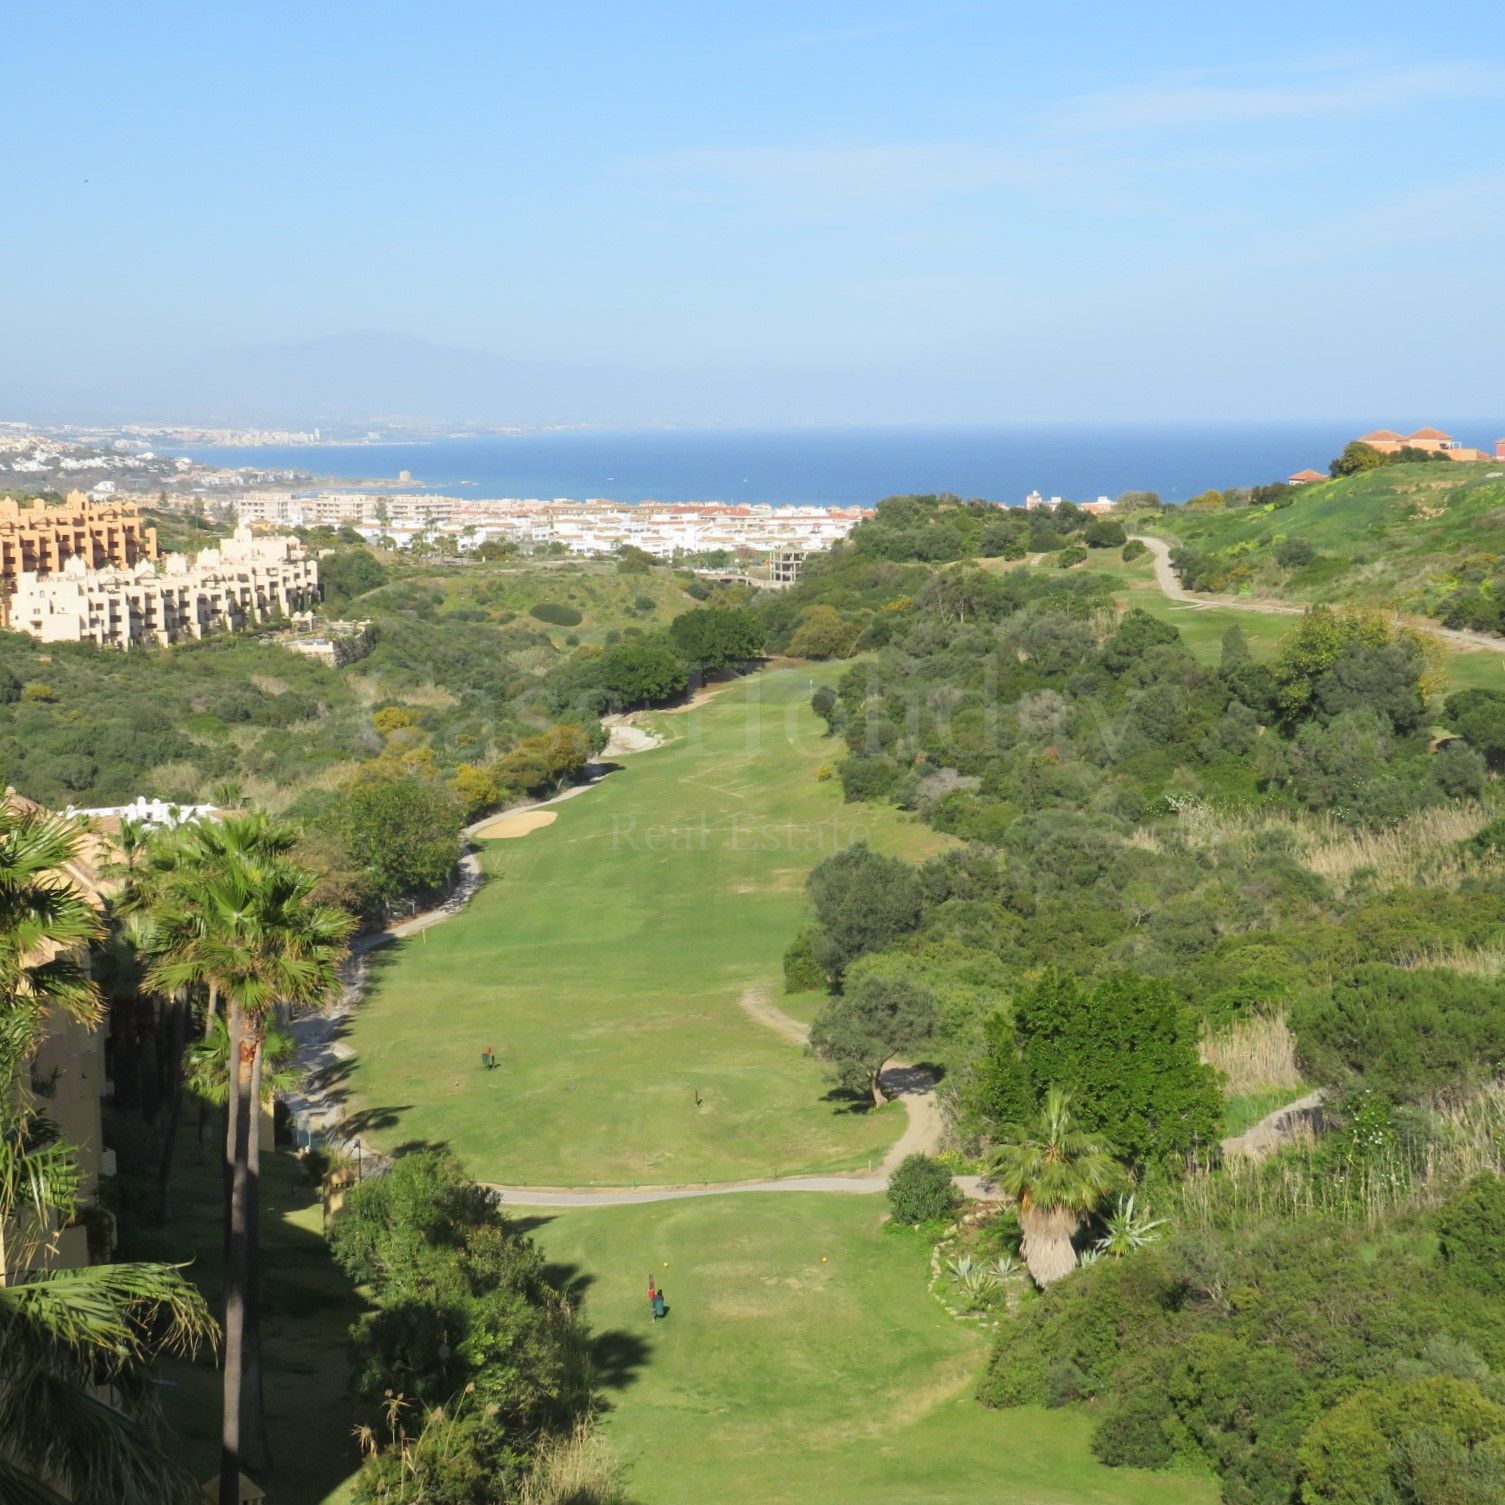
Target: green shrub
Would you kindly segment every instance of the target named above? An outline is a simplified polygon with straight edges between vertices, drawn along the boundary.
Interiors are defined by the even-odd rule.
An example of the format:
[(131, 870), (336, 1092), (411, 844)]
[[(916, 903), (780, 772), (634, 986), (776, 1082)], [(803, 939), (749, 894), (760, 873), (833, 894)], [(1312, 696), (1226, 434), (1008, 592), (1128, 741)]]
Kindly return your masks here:
[(1143, 541), (1137, 538), (1132, 538), (1124, 545), (1121, 551), (1121, 559), (1125, 562), (1130, 562), (1148, 553), (1148, 547)]
[(530, 615), (537, 620), (554, 625), (563, 626), (577, 626), (583, 621), (582, 613), (574, 607), (555, 602), (540, 602), (530, 608)]
[(1468, 1188), (1444, 1205), (1435, 1216), (1441, 1255), (1449, 1270), (1466, 1285), (1496, 1298), (1505, 1297), (1505, 1180), (1487, 1171), (1471, 1182)]
[(886, 1192), (891, 1215), (896, 1222), (915, 1225), (944, 1219), (959, 1206), (961, 1199), (948, 1169), (934, 1158), (918, 1153), (907, 1156), (891, 1176)]
[(1096, 518), (1087, 525), (1083, 535), (1086, 545), (1090, 548), (1107, 548), (1124, 546), (1127, 542), (1126, 532), (1122, 524), (1116, 520), (1108, 517)]
[(786, 950), (783, 959), (783, 968), (786, 994), (823, 989), (827, 986), (828, 980), (826, 972), (817, 959), (814, 952), (815, 931), (808, 927), (799, 932)]
[(1088, 551), (1084, 546), (1074, 544), (1060, 550), (1054, 561), (1055, 566), (1062, 569), (1069, 569), (1084, 562), (1088, 556)]

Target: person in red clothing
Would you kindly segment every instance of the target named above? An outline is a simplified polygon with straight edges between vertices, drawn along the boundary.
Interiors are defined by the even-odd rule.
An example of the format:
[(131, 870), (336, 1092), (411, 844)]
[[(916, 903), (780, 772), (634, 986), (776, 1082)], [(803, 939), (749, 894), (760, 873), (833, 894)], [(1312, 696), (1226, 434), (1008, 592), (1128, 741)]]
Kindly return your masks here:
[(650, 1273), (647, 1295), (650, 1306), (651, 1317), (656, 1321), (658, 1314), (657, 1302), (658, 1294), (655, 1286), (654, 1277)]

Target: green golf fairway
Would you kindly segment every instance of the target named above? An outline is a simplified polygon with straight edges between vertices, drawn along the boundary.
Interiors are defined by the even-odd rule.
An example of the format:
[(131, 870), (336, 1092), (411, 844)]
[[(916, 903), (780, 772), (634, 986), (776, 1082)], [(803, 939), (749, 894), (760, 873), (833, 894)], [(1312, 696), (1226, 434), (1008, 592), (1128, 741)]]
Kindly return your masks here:
[[(819, 859), (864, 836), (877, 848), (917, 858), (946, 841), (901, 812), (843, 805), (838, 780), (818, 781), (817, 771), (844, 753), (807, 706), (813, 683), (834, 680), (841, 667), (768, 671), (724, 687), (696, 710), (657, 718), (670, 745), (630, 757), (599, 786), (558, 805), (555, 824), (516, 839), (484, 843), (485, 885), (465, 909), (434, 930), (372, 956), (372, 988), (353, 1019), (355, 1120), (386, 1149), (415, 1142), (449, 1145), (481, 1180), (527, 1185), (621, 1185), (746, 1179), (875, 1165), (904, 1128), (902, 1106), (866, 1113), (828, 1098), (820, 1066), (739, 1006), (748, 991), (780, 992), (782, 953), (803, 919), (803, 877)], [(492, 1046), (499, 1068), (482, 1070), (480, 1056)]]
[[(562, 1275), (583, 1281), (586, 1317), (597, 1337), (607, 1405), (603, 1424), (613, 1448), (628, 1466), (628, 1495), (649, 1505), (871, 1505), (1190, 1505), (1212, 1505), (1217, 1486), (1201, 1477), (1104, 1468), (1089, 1452), (1090, 1419), (1082, 1409), (987, 1411), (972, 1396), (988, 1349), (985, 1332), (947, 1316), (927, 1291), (929, 1244), (916, 1236), (882, 1231), (885, 1204), (877, 1197), (785, 1193), (729, 1195), (669, 1203), (558, 1212), (517, 1210)], [(662, 1286), (670, 1311), (663, 1322), (650, 1321), (646, 1290), (650, 1274)]]

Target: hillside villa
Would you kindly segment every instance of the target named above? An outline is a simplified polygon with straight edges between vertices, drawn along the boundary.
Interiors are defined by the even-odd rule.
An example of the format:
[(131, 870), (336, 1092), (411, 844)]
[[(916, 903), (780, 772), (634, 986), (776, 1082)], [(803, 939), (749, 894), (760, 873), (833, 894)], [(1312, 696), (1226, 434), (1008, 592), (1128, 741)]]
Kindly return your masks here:
[(1464, 446), (1452, 436), (1434, 427), (1423, 427), (1407, 435), (1383, 428), (1374, 430), (1359, 436), (1358, 442), (1365, 444), (1383, 454), (1392, 454), (1406, 448), (1445, 455), (1448, 459), (1463, 462), (1473, 462), (1505, 458), (1505, 439), (1497, 440), (1492, 455), (1480, 449)]

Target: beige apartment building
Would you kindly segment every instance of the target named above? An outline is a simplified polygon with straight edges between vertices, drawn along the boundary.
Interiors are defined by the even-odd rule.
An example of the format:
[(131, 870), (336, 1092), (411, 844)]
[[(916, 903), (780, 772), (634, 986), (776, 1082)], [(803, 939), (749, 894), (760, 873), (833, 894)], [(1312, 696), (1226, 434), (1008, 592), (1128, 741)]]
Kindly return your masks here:
[(56, 573), (21, 572), (7, 604), (8, 627), (46, 642), (86, 642), (124, 650), (136, 645), (164, 645), (218, 631), (231, 630), (312, 608), (318, 593), (317, 563), (298, 540), (288, 537), (256, 538), (244, 523), (230, 539), (193, 557), (172, 554), (158, 563), (145, 558), (129, 567), (88, 568), (82, 556), (74, 555)]
[(94, 503), (75, 490), (62, 505), (50, 505), (38, 499), (27, 506), (11, 498), (0, 498), (0, 582), (12, 587), (23, 572), (44, 574), (62, 569), (69, 560), (80, 559), (87, 568), (96, 569), (111, 565), (127, 569), (158, 557), (156, 529), (143, 526), (136, 504), (112, 501)]

